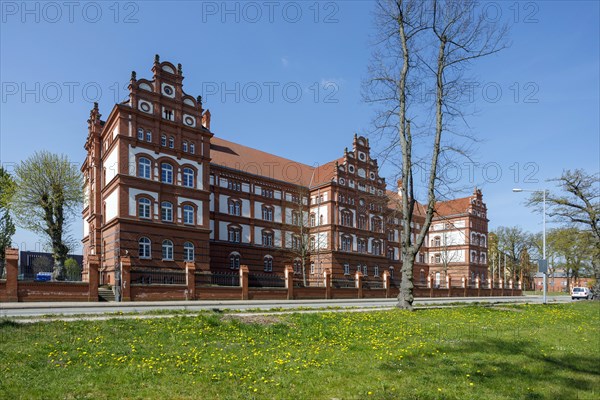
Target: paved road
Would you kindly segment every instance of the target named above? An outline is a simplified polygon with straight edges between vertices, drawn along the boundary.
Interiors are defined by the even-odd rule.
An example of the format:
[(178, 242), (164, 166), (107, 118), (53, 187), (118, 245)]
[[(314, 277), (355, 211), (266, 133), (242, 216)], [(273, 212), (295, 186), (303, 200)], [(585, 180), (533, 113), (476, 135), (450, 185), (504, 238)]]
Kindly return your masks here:
[[(287, 301), (283, 300), (271, 301), (260, 300), (244, 301), (186, 301), (152, 302), (104, 303), (74, 302), (52, 303), (0, 303), (0, 317), (23, 317), (49, 315), (64, 316), (81, 314), (92, 315), (121, 312), (126, 313), (145, 313), (158, 310), (182, 310), (191, 311), (214, 310), (269, 310), (275, 308), (290, 310), (301, 308), (324, 308), (328, 307), (351, 308), (391, 308), (395, 306), (397, 299), (346, 299), (342, 300), (301, 300)], [(513, 297), (427, 298), (419, 298), (415, 300), (415, 306), (437, 305), (441, 306), (453, 303), (542, 303), (542, 296), (517, 296)], [(565, 302), (571, 302), (570, 296), (553, 296), (548, 298), (548, 303)]]

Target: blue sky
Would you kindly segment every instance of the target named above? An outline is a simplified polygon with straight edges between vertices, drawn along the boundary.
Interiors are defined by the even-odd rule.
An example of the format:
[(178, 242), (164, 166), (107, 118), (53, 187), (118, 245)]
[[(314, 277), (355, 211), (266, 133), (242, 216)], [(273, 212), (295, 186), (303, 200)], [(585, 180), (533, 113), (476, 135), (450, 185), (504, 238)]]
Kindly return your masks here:
[[(223, 2), (219, 1), (75, 2), (70, 6), (60, 2), (3, 2), (0, 26), (0, 79), (2, 86), (0, 125), (0, 162), (8, 169), (40, 148), (67, 154), (74, 162), (81, 162), (85, 156), (83, 145), (87, 132), (86, 121), (93, 101), (99, 101), (101, 111), (106, 117), (114, 103), (124, 99), (131, 70), (137, 70), (138, 78), (149, 77), (154, 55), (183, 66), (185, 91), (194, 96), (202, 94), (212, 114), (212, 130), (220, 137), (309, 164), (323, 163), (342, 156), (344, 147), (351, 145), (353, 133), (369, 133), (374, 110), (361, 100), (361, 82), (365, 79), (372, 49), (370, 37), (373, 33), (372, 1), (316, 2)], [(461, 166), (462, 185), (482, 187), (489, 211), (490, 227), (520, 225), (531, 231), (541, 230), (541, 218), (523, 206), (524, 195), (510, 192), (515, 185), (530, 189), (543, 188), (545, 179), (559, 176), (563, 169), (582, 168), (592, 173), (600, 170), (600, 106), (599, 3), (595, 1), (481, 2), (493, 19), (498, 14), (511, 25), (511, 48), (474, 64), (471, 72), (481, 83), (469, 107), (478, 111), (468, 119), (472, 133), (480, 139), (472, 155), (477, 164)], [(34, 250), (37, 240), (33, 234), (19, 230), (14, 243)], [(74, 236), (82, 236), (79, 222), (72, 227)], [(383, 146), (374, 137), (371, 142), (375, 152)], [(383, 172), (389, 176), (397, 172), (388, 168)], [(455, 196), (470, 195), (471, 189)]]

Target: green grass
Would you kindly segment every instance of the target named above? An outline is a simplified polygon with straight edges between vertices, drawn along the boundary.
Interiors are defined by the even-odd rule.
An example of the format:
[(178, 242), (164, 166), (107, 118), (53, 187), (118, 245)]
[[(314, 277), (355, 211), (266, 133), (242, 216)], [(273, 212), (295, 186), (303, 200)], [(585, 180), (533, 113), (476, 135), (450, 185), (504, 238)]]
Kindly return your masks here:
[(471, 307), (420, 310), (412, 313), (400, 311), (334, 312), (241, 317), (236, 315), (204, 314), (163, 319), (22, 323), (0, 320), (0, 399), (390, 399), (598, 399), (600, 392), (600, 302), (578, 302), (557, 305), (503, 305), (496, 307)]

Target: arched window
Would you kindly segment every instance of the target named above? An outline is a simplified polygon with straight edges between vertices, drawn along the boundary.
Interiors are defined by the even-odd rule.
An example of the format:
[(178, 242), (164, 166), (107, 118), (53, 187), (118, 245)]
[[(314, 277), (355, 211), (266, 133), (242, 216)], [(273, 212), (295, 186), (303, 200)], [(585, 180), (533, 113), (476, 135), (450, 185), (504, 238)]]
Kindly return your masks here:
[(241, 230), (239, 227), (235, 226), (232, 226), (228, 227), (228, 236), (229, 242), (236, 243), (240, 243), (241, 241)]
[(310, 216), (310, 226), (312, 227), (316, 226), (316, 215), (313, 213), (311, 213)]
[(319, 215), (319, 225), (324, 225), (324, 215), (320, 214), (322, 215)]
[(350, 265), (349, 263), (345, 263), (343, 267), (344, 271), (344, 275), (350, 275)]
[(268, 221), (273, 221), (273, 207), (263, 205), (262, 208), (262, 214), (263, 220)]
[(240, 216), (241, 214), (241, 202), (237, 200), (231, 200), (230, 198), (229, 203), (229, 214), (231, 215)]
[(183, 185), (184, 187), (193, 188), (194, 186), (194, 180), (195, 174), (193, 169), (189, 168), (185, 167), (187, 168), (183, 168)]
[(486, 245), (486, 237), (485, 235), (481, 235), (480, 240), (480, 245), (483, 247), (487, 246)]
[(300, 274), (302, 271), (302, 263), (300, 258), (296, 258), (293, 262), (294, 270), (294, 274)]
[(367, 219), (365, 215), (361, 214), (358, 217), (358, 229), (366, 229), (367, 225), (366, 223)]
[(274, 236), (273, 232), (269, 231), (263, 231), (262, 234), (262, 242), (263, 246), (268, 247), (273, 247), (274, 240)]
[(425, 274), (423, 269), (421, 269), (419, 274), (420, 282), (423, 283), (425, 282)]
[(474, 232), (472, 232), (471, 235), (471, 244), (476, 245), (477, 245), (478, 240), (477, 239), (477, 234)]
[(358, 239), (357, 243), (358, 245), (358, 252), (361, 253), (366, 253), (367, 249), (366, 241), (363, 239)]
[(138, 159), (138, 176), (142, 178), (149, 179), (151, 178), (151, 162), (148, 158), (142, 157)]
[(342, 236), (341, 243), (341, 250), (344, 251), (351, 251), (352, 249), (352, 238), (349, 236)]
[(143, 140), (144, 138), (144, 129), (142, 128), (138, 128), (137, 132), (137, 136), (138, 140)]
[(140, 258), (149, 259), (151, 258), (151, 243), (150, 239), (146, 237), (143, 237), (139, 239), (138, 246), (138, 254)]
[(232, 252), (229, 257), (229, 261), (230, 269), (235, 270), (239, 270), (240, 266), (240, 254), (236, 252)]
[(193, 225), (194, 223), (194, 207), (188, 204), (183, 206), (183, 223), (186, 224)]
[(173, 260), (173, 242), (169, 240), (164, 240), (162, 243), (162, 259), (165, 260)]
[(161, 146), (167, 146), (167, 136), (163, 134), (162, 136), (161, 134)]
[(145, 198), (140, 198), (138, 201), (138, 216), (139, 218), (150, 219), (151, 217), (151, 202), (149, 199)]
[(434, 246), (436, 247), (440, 247), (441, 245), (441, 238), (438, 236), (437, 235), (434, 239)]
[(480, 262), (481, 264), (485, 264), (486, 262), (486, 255), (485, 253), (481, 253), (480, 256)]
[(387, 251), (387, 258), (391, 260), (394, 260), (395, 258), (395, 252), (394, 248), (388, 248)]
[(148, 142), (152, 142), (152, 135), (151, 131), (147, 131), (146, 134), (146, 141)]
[(195, 258), (194, 249), (194, 245), (190, 242), (185, 242), (183, 247), (184, 251), (184, 261), (186, 261), (193, 262)]
[(173, 184), (173, 166), (170, 164), (166, 163), (162, 163), (161, 166), (161, 182), (169, 184)]
[(189, 147), (190, 151), (191, 154), (195, 154), (195, 145), (194, 143), (190, 143)]
[(473, 263), (477, 263), (478, 260), (477, 253), (476, 251), (472, 251), (471, 254), (471, 262)]
[(316, 248), (316, 238), (313, 236), (311, 236), (309, 240), (309, 249), (311, 250), (315, 250)]
[(363, 265), (363, 274), (364, 276), (368, 276), (368, 267), (365, 263), (365, 265)]
[(264, 271), (267, 272), (272, 272), (273, 270), (273, 257), (269, 255), (268, 255), (264, 257), (264, 262), (263, 260), (264, 266)]
[(381, 243), (377, 241), (374, 241), (372, 244), (372, 254), (375, 255), (381, 255)]
[(438, 253), (436, 254), (435, 255), (435, 263), (437, 264), (441, 263), (441, 255), (442, 254)]
[(393, 279), (394, 277), (394, 267), (392, 266), (389, 267), (390, 278)]
[(168, 222), (172, 222), (173, 220), (173, 207), (172, 203), (166, 201), (161, 203), (161, 217), (162, 221)]
[(169, 136), (168, 143), (168, 147), (172, 149), (174, 148), (174, 138), (172, 135), (170, 138)]
[(379, 277), (379, 267), (380, 266), (376, 265), (374, 267), (374, 275), (375, 277)]
[(344, 226), (352, 227), (353, 225), (353, 217), (351, 212), (347, 210), (343, 210), (341, 213), (341, 224)]
[(183, 152), (188, 152), (188, 142), (186, 141), (184, 141), (182, 145), (182, 148)]

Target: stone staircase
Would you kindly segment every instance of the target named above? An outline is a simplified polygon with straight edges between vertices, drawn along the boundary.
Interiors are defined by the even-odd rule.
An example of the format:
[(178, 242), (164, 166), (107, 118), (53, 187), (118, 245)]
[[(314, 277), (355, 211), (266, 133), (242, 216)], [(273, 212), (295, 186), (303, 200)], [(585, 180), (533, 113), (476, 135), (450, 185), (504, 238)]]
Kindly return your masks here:
[(112, 290), (112, 288), (108, 287), (99, 287), (98, 289), (98, 293), (99, 301), (102, 302), (115, 302), (115, 296)]

